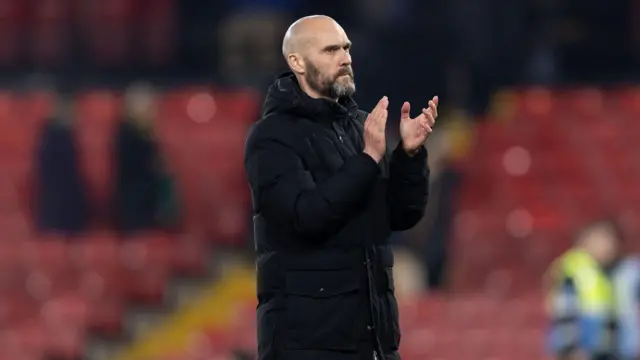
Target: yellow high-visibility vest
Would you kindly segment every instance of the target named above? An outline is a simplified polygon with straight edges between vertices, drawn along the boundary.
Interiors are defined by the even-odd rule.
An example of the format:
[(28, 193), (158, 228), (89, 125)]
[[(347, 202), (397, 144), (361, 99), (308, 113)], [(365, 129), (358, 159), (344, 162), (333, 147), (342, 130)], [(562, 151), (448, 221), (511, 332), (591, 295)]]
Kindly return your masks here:
[(570, 250), (557, 260), (556, 269), (562, 278), (568, 277), (573, 280), (577, 294), (580, 310), (585, 314), (595, 314), (604, 315), (609, 314), (615, 309), (614, 292), (612, 283), (596, 261), (587, 253), (581, 250)]

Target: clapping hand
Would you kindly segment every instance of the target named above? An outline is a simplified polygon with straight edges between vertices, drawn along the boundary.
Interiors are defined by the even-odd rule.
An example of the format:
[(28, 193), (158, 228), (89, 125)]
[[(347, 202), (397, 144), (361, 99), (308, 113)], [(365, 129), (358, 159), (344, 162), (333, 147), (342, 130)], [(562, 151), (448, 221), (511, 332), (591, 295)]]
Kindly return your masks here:
[(416, 153), (425, 142), (429, 135), (433, 130), (436, 118), (438, 117), (437, 108), (439, 99), (436, 95), (432, 100), (429, 101), (429, 107), (425, 109), (422, 109), (422, 113), (415, 118), (410, 118), (410, 105), (407, 101), (402, 105), (400, 123), (400, 132), (403, 148), (407, 154), (412, 155)]

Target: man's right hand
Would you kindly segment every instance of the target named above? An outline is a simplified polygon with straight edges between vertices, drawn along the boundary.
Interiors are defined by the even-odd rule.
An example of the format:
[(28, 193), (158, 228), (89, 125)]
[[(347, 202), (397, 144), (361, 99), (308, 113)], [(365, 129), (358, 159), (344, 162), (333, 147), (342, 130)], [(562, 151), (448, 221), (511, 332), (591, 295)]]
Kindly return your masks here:
[(384, 96), (368, 116), (364, 123), (364, 143), (365, 145), (364, 152), (374, 159), (376, 162), (380, 162), (386, 151), (386, 125), (388, 114), (387, 110), (389, 102), (388, 98)]

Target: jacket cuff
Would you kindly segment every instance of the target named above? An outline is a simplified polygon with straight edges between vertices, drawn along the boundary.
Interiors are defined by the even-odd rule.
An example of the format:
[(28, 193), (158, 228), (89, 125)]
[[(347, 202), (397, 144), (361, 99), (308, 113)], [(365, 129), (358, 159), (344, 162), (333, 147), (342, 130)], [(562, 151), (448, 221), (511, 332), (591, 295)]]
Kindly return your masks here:
[(422, 165), (426, 162), (428, 154), (425, 146), (424, 145), (420, 147), (416, 154), (409, 156), (405, 151), (402, 146), (401, 140), (398, 145), (394, 151), (392, 155), (392, 161), (402, 163), (408, 165)]
[(346, 166), (348, 170), (347, 172), (351, 173), (352, 175), (361, 176), (366, 178), (375, 176), (380, 172), (380, 168), (374, 159), (368, 155), (364, 153), (360, 153), (347, 159)]

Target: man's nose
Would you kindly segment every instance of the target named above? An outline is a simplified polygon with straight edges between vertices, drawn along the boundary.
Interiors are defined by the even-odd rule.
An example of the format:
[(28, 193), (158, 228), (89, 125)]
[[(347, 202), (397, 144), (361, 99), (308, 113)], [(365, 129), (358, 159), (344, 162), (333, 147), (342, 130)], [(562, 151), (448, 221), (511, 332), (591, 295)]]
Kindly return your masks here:
[(348, 66), (352, 64), (352, 59), (350, 53), (346, 51), (344, 51), (341, 63), (342, 66)]

